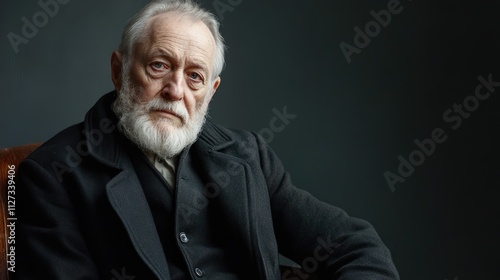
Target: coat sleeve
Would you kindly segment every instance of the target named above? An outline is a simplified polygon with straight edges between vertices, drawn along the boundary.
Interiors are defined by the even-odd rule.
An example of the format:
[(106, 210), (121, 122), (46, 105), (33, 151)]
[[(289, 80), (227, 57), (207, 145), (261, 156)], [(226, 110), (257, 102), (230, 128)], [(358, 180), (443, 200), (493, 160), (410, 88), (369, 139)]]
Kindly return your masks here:
[(16, 234), (17, 254), (17, 268), (16, 275), (18, 280), (39, 279), (63, 280), (70, 279), (98, 279), (98, 273), (87, 249), (86, 243), (81, 234), (73, 206), (68, 194), (64, 188), (53, 174), (40, 166), (37, 162), (28, 159), (21, 164), (18, 176), (17, 197), (17, 230)]
[(302, 271), (286, 271), (282, 279), (307, 279), (305, 273), (313, 273), (321, 275), (323, 279), (354, 280), (364, 279), (377, 280), (399, 279), (398, 273), (392, 261), (390, 252), (378, 235), (371, 224), (363, 220), (348, 216), (343, 210), (320, 201), (307, 192), (297, 188), (292, 183), (289, 175), (284, 169), (280, 161), (259, 135), (256, 135), (259, 146), (261, 164), (267, 181), (270, 194), (273, 221), (280, 254), (284, 255), (302, 266)]

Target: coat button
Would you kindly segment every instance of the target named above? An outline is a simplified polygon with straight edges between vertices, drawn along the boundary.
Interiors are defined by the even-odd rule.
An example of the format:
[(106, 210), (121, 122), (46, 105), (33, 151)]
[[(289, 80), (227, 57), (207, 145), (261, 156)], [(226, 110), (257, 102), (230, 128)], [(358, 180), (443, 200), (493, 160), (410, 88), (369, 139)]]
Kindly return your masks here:
[(195, 274), (199, 277), (203, 277), (204, 273), (203, 272), (200, 268), (195, 268)]
[(186, 243), (189, 242), (189, 238), (187, 236), (184, 232), (181, 232), (179, 235), (180, 240), (182, 243)]

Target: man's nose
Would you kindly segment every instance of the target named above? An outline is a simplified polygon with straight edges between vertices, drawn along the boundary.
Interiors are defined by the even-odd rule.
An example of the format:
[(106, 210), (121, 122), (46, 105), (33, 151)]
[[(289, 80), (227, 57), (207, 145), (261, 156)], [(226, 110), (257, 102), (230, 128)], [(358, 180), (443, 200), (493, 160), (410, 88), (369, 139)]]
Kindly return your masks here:
[(174, 101), (182, 100), (182, 99), (184, 95), (184, 81), (182, 73), (183, 72), (177, 71), (171, 73), (171, 75), (167, 76), (165, 82), (162, 92), (163, 97), (171, 100)]

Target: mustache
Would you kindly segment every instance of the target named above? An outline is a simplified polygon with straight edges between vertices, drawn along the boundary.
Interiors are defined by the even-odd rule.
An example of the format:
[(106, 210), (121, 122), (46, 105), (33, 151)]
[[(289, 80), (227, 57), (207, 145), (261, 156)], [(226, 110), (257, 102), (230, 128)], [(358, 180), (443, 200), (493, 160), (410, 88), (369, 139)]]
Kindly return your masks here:
[(147, 112), (156, 111), (167, 111), (174, 114), (180, 118), (183, 122), (187, 122), (189, 118), (189, 115), (184, 105), (179, 101), (172, 102), (168, 102), (160, 98), (155, 98), (145, 104), (144, 108)]

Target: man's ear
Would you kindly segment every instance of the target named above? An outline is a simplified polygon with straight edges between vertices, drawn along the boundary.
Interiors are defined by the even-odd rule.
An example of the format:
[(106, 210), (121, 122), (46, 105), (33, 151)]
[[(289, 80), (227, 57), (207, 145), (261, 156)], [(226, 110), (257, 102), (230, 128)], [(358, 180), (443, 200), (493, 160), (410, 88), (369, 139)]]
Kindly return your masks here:
[(214, 81), (213, 86), (213, 87), (210, 92), (210, 96), (208, 96), (209, 100), (208, 99), (209, 103), (215, 93), (220, 84), (221, 80), (220, 76)]
[(112, 54), (111, 59), (111, 76), (116, 91), (120, 91), (122, 86), (122, 73), (123, 69), (122, 64), (122, 55), (118, 50), (114, 50)]

